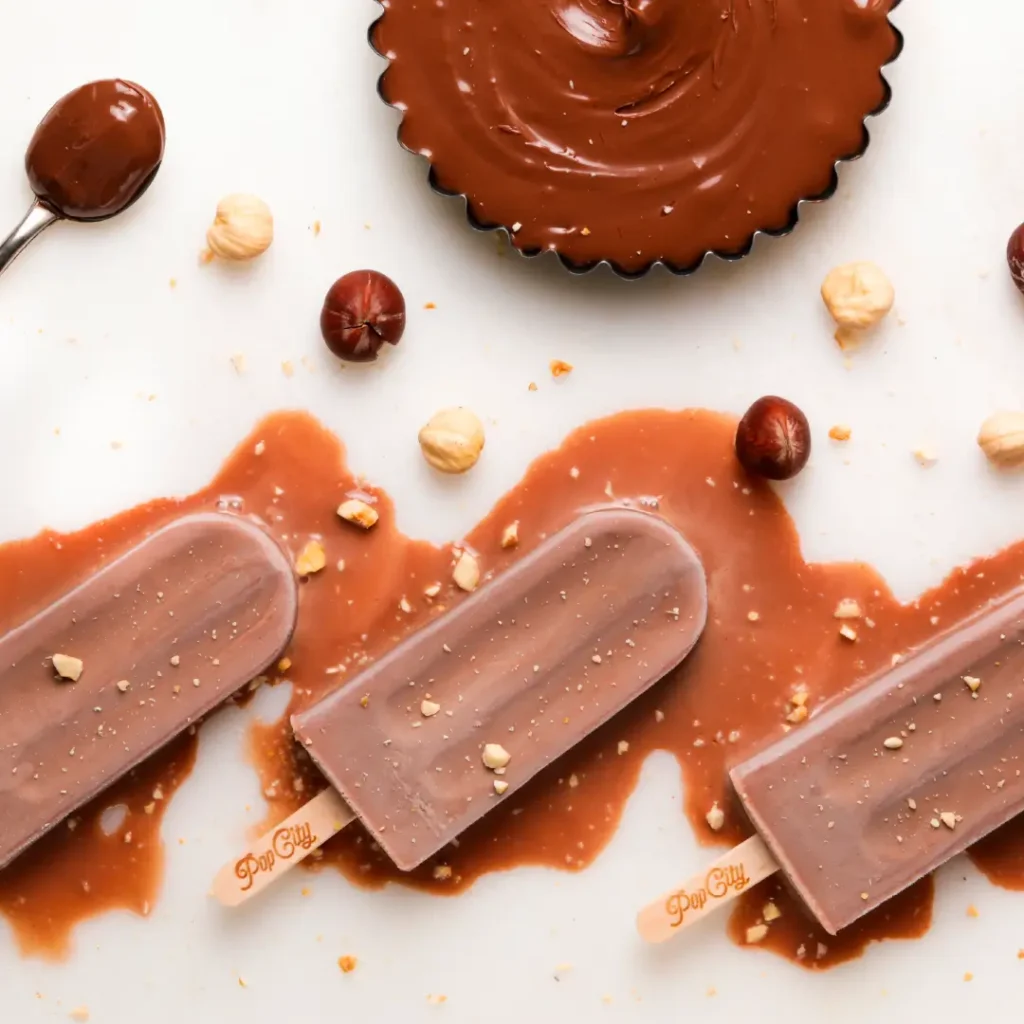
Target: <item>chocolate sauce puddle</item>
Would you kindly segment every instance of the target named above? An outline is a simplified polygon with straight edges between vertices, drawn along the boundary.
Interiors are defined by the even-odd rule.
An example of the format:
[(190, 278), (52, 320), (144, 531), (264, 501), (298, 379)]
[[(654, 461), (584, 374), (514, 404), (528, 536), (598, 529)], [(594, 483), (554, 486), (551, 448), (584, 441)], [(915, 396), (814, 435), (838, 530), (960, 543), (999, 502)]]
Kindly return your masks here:
[[(325, 847), (313, 870), (329, 864), (369, 889), (395, 881), (440, 894), (457, 894), (485, 873), (528, 864), (578, 871), (590, 864), (612, 837), (647, 754), (660, 748), (677, 756), (686, 788), (686, 812), (700, 840), (710, 846), (740, 841), (749, 831), (728, 795), (726, 768), (785, 727), (786, 701), (799, 684), (809, 688), (813, 707), (1013, 586), (1024, 573), (1024, 543), (961, 569), (911, 605), (900, 605), (874, 570), (859, 564), (808, 565), (802, 559), (795, 527), (772, 489), (746, 478), (731, 454), (734, 419), (705, 411), (640, 411), (588, 424), (532, 465), (525, 476), (464, 539), (477, 551), (485, 573), (497, 573), (567, 522), (581, 506), (653, 496), (661, 513), (678, 525), (701, 555), (708, 575), (711, 612), (702, 642), (683, 666), (423, 868), (409, 876), (398, 872), (366, 833), (353, 826)], [(282, 675), (294, 684), (291, 711), (307, 706), (460, 598), (450, 581), (451, 552), (398, 534), (391, 500), (347, 471), (340, 442), (306, 414), (280, 413), (260, 423), (208, 487), (183, 501), (154, 501), (67, 537), (50, 532), (0, 547), (0, 577), (13, 582), (0, 596), (0, 630), (8, 628), (147, 532), (185, 511), (216, 507), (222, 495), (236, 496), (239, 507), (266, 520), (294, 553), (314, 534), (323, 537), (328, 566), (302, 586), (298, 629)], [(0, 905), (25, 955), (64, 956), (77, 922), (116, 907), (146, 914), (159, 896), (163, 851), (158, 829), (167, 801), (192, 768), (196, 741), (187, 736), (66, 824), (0, 874)], [(728, 926), (738, 942), (770, 898), (783, 911), (762, 945), (809, 968), (823, 968), (857, 956), (873, 940), (921, 935), (930, 925), (933, 887), (928, 878), (836, 938), (824, 934), (776, 882), (760, 886), (741, 901)], [(284, 720), (252, 728), (251, 750), (269, 805), (267, 821), (279, 820), (310, 798), (324, 783), (293, 740)], [(973, 861), (999, 886), (1024, 889), (1024, 823), (1017, 820), (970, 851)], [(377, 497), (380, 522), (366, 534), (339, 521), (334, 511), (345, 493), (356, 487)], [(857, 599), (867, 616), (856, 645), (840, 640), (833, 611), (841, 598)], [(118, 803), (130, 809), (120, 830), (107, 837), (98, 824), (103, 810)], [(726, 828), (713, 834), (704, 816), (716, 799), (726, 810)], [(519, 520), (519, 549), (502, 550), (500, 534), (512, 520)], [(423, 593), (436, 582), (443, 587), (434, 599)]]

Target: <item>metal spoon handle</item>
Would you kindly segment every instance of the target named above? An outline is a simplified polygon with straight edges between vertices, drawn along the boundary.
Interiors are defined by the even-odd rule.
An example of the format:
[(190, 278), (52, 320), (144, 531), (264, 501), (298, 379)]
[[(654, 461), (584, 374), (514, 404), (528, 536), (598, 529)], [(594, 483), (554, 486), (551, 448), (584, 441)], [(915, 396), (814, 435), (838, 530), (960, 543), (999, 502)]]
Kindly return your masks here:
[(53, 209), (37, 199), (21, 222), (0, 246), (0, 275), (31, 241), (43, 230), (61, 217)]

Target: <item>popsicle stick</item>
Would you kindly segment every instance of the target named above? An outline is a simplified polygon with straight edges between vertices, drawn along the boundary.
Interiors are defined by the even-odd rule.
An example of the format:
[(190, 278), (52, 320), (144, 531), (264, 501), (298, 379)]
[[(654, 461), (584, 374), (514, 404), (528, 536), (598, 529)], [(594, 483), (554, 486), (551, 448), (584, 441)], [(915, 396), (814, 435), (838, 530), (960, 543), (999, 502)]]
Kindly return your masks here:
[(224, 865), (214, 880), (212, 894), (225, 906), (234, 907), (246, 902), (313, 852), (355, 819), (355, 815), (335, 790), (328, 787), (293, 814), (261, 836), (243, 856)]
[(704, 917), (730, 903), (740, 894), (776, 872), (779, 866), (761, 838), (755, 835), (721, 856), (707, 868), (687, 881), (682, 887), (667, 893), (641, 910), (637, 917), (637, 928), (642, 938), (649, 943), (664, 942)]

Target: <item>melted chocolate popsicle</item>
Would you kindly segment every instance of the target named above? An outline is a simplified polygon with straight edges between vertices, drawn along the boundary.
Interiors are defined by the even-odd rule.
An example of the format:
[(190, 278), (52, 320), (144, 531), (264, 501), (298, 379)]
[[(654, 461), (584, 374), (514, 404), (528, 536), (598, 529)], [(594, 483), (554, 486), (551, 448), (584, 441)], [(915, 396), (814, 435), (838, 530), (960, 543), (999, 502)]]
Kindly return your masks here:
[(1019, 591), (955, 627), (892, 668), (868, 680), (850, 696), (829, 703), (805, 725), (732, 770), (732, 782), (749, 815), (786, 877), (824, 928), (834, 935), (1024, 810), (1024, 591)]
[(7, 864), (35, 840), (180, 733), (275, 661), (290, 640), (297, 614), (297, 588), (291, 565), (275, 542), (257, 525), (233, 516), (211, 513), (185, 516), (157, 532), (0, 640), (0, 868)]
[(353, 681), (291, 720), (297, 735), (327, 777), (398, 866), (412, 871), (462, 832), (672, 670), (690, 653), (705, 627), (708, 585), (698, 556), (675, 527), (648, 513), (623, 509), (604, 509), (586, 513), (447, 615), (423, 629)]

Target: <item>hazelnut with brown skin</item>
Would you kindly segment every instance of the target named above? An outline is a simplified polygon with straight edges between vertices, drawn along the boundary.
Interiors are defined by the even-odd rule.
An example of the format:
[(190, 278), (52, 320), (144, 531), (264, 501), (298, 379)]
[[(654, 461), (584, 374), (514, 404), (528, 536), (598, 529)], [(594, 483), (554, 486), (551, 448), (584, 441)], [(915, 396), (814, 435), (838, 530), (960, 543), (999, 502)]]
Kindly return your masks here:
[(1008, 242), (1006, 255), (1008, 267), (1015, 286), (1024, 294), (1024, 223), (1012, 233)]
[(360, 270), (349, 273), (338, 279), (327, 293), (320, 318), (321, 333), (329, 349), (340, 359), (353, 362), (375, 361), (383, 344), (397, 345), (404, 333), (406, 318), (405, 299), (397, 286), (387, 275), (371, 270)]
[(797, 475), (807, 463), (811, 449), (811, 436), (809, 424), (803, 412), (791, 402), (778, 396), (764, 396), (752, 404), (739, 423), (735, 439), (735, 449), (738, 460), (749, 473), (776, 481), (787, 480)]

